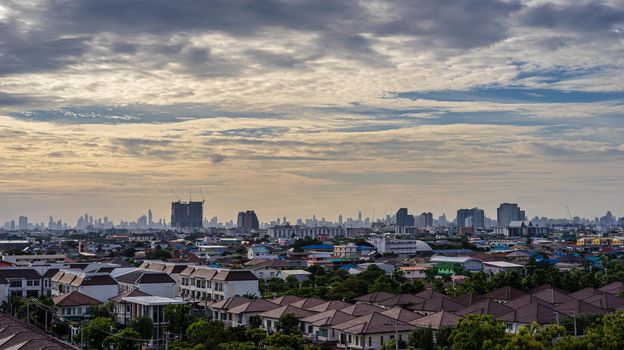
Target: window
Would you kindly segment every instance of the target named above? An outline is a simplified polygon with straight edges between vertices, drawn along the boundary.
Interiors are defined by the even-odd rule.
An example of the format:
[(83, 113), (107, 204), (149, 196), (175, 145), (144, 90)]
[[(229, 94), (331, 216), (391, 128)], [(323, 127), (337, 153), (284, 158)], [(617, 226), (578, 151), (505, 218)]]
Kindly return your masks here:
[(22, 280), (11, 280), (10, 282), (10, 286), (11, 288), (22, 287)]
[(369, 336), (368, 339), (368, 345), (369, 347), (372, 346), (372, 337)]
[(237, 322), (240, 324), (242, 324), (243, 320), (243, 315), (241, 314), (240, 313), (237, 317)]
[(309, 334), (313, 333), (313, 327), (314, 326), (310, 325), (308, 327), (308, 332)]

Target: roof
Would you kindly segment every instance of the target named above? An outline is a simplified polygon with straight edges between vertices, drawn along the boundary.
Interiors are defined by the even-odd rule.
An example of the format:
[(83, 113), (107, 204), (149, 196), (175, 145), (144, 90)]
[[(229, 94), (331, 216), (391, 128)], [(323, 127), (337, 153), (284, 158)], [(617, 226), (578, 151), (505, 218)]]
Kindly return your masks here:
[(333, 326), (331, 327), (345, 333), (356, 334), (392, 333), (399, 331), (412, 331), (415, 327), (409, 324), (392, 318), (377, 312), (374, 312)]
[(160, 284), (162, 283), (175, 284), (175, 280), (167, 274), (163, 272), (158, 272), (142, 270), (137, 270), (115, 277), (118, 282), (130, 284)]
[(624, 299), (609, 293), (602, 293), (590, 297), (584, 300), (589, 303), (602, 308), (611, 309), (618, 309), (624, 307)]
[(254, 313), (252, 312), (258, 313), (267, 311), (275, 309), (280, 306), (276, 304), (264, 299), (256, 299), (258, 300), (253, 300), (243, 304), (228, 309), (228, 312), (233, 314), (248, 313)]
[(269, 300), (272, 302), (283, 306), (286, 305), (296, 302), (303, 299), (304, 298), (292, 295), (284, 295), (286, 296), (277, 297), (273, 299)]
[(109, 275), (88, 275), (83, 277), (79, 276), (74, 279), (71, 283), (72, 286), (82, 286), (105, 285), (117, 285), (117, 282)]
[(400, 307), (396, 307), (384, 311), (380, 313), (403, 322), (408, 322), (422, 317), (422, 316), (413, 312), (412, 312)]
[(385, 310), (381, 307), (375, 305), (358, 303), (340, 310), (341, 311), (354, 316), (360, 316), (371, 313), (372, 312), (381, 312)]
[(300, 321), (305, 323), (309, 323), (315, 326), (329, 326), (345, 322), (351, 320), (355, 319), (356, 317), (338, 310), (327, 310), (327, 311), (306, 317), (300, 320)]
[(469, 306), (477, 302), (478, 302), (488, 298), (486, 297), (468, 292), (454, 297), (452, 299), (456, 302), (465, 306)]
[(530, 324), (534, 321), (541, 325), (554, 323), (559, 316), (559, 312), (548, 306), (547, 304), (534, 301), (518, 308), (507, 314), (506, 314), (496, 318), (508, 322), (512, 322), (524, 324)]
[(137, 296), (133, 297), (123, 297), (122, 300), (128, 302), (147, 306), (152, 305), (159, 305), (180, 304), (186, 304), (187, 302), (181, 299), (174, 299), (165, 297), (157, 296)]
[(248, 249), (255, 253), (267, 253), (269, 252), (267, 248), (263, 246), (253, 246)]
[(304, 299), (291, 303), (290, 305), (300, 308), (308, 310), (311, 308), (318, 306), (322, 304), (325, 304), (325, 301), (321, 299), (315, 298), (304, 298)]
[(395, 306), (410, 305), (422, 302), (426, 300), (426, 299), (417, 296), (412, 294), (400, 294), (387, 299), (381, 300), (376, 304), (387, 306)]
[(446, 311), (441, 311), (439, 312), (425, 316), (421, 318), (410, 321), (409, 323), (419, 328), (430, 328), (436, 330), (446, 326), (452, 326), (456, 325), (460, 321), (460, 317), (450, 312)]
[(286, 305), (272, 310), (261, 313), (260, 316), (267, 318), (278, 319), (282, 316), (286, 314), (292, 314), (299, 318), (304, 318), (310, 316), (314, 314), (314, 312), (306, 310), (290, 305)]
[(301, 248), (304, 250), (333, 250), (334, 245), (324, 244), (316, 244), (314, 245), (308, 245)]
[(139, 290), (140, 289), (135, 289), (131, 291), (126, 291), (108, 299), (110, 301), (119, 303), (122, 302), (124, 297), (145, 296), (149, 296), (150, 294), (144, 292)]
[(619, 295), (623, 290), (624, 292), (624, 283), (619, 281), (617, 281), (606, 285), (598, 289), (602, 292), (607, 292), (607, 293)]
[(43, 277), (46, 278), (50, 278), (54, 276), (59, 270), (58, 268), (50, 268), (44, 273)]
[(250, 299), (240, 296), (234, 296), (229, 298), (228, 298), (218, 301), (214, 303), (210, 304), (210, 308), (215, 309), (227, 309), (235, 307), (246, 303), (250, 301)]
[(32, 279), (40, 279), (41, 275), (34, 269), (28, 268), (4, 268), (0, 270), (0, 277), (7, 279), (17, 278)]
[(486, 299), (469, 306), (462, 310), (456, 312), (457, 315), (462, 316), (472, 314), (491, 315), (495, 317), (503, 315), (510, 312), (515, 310), (511, 308), (500, 303), (496, 302), (491, 299)]
[(217, 273), (213, 278), (214, 280), (227, 281), (232, 281), (259, 280), (251, 271), (247, 270), (224, 270)]
[(552, 304), (542, 299), (541, 299), (529, 294), (525, 295), (508, 302), (508, 303), (504, 304), (509, 307), (514, 309), (518, 309), (526, 305), (532, 304), (533, 303), (537, 303), (542, 304), (551, 308), (554, 308), (554, 304)]
[(581, 300), (573, 299), (566, 303), (559, 305), (557, 305), (554, 309), (570, 316), (574, 315), (585, 314), (601, 315), (609, 312), (608, 310)]
[(373, 303), (378, 302), (389, 299), (397, 296), (394, 294), (386, 292), (375, 292), (373, 293), (367, 294), (356, 298), (356, 301), (360, 302), (364, 302)]
[(569, 296), (566, 291), (553, 287), (550, 288), (546, 289), (533, 293), (534, 296), (541, 299), (546, 301), (552, 304), (563, 304), (575, 298)]
[(576, 299), (581, 300), (585, 299), (597, 294), (601, 294), (601, 291), (598, 289), (590, 287), (587, 287), (573, 293), (571, 293), (568, 295)]
[(332, 301), (328, 301), (324, 303), (317, 305), (318, 306), (309, 307), (308, 310), (318, 312), (323, 312), (331, 310), (339, 310), (351, 306), (351, 304), (346, 302), (334, 300)]
[(485, 265), (502, 268), (523, 268), (524, 266), (522, 265), (504, 261), (484, 261), (483, 264)]
[(64, 342), (52, 336), (47, 334), (42, 330), (23, 322), (22, 322), (0, 313), (0, 349), (7, 350), (36, 350), (34, 349), (56, 350), (79, 349), (72, 345)]
[(439, 262), (445, 262), (463, 264), (470, 261), (476, 261), (481, 262), (481, 260), (475, 258), (464, 256), (460, 256), (456, 257), (452, 256), (434, 255), (436, 256), (431, 257), (430, 262), (436, 263)]
[(408, 306), (408, 309), (419, 311), (428, 312), (438, 312), (444, 310), (454, 312), (458, 311), (465, 308), (465, 306), (456, 302), (452, 299), (443, 295), (442, 297), (435, 297), (420, 303)]
[(506, 286), (499, 288), (483, 295), (485, 297), (497, 300), (510, 301), (526, 295), (527, 294), (522, 291), (509, 286)]
[(55, 306), (60, 306), (64, 307), (97, 304), (101, 304), (100, 301), (89, 296), (76, 291), (74, 291), (69, 293), (52, 298)]

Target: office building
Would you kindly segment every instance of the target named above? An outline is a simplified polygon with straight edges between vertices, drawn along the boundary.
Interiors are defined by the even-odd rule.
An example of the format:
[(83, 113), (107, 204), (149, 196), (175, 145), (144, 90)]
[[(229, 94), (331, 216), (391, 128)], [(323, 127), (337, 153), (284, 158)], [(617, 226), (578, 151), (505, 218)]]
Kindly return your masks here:
[(397, 211), (396, 216), (396, 226), (399, 228), (407, 227), (411, 227), (415, 226), (415, 220), (413, 215), (408, 214), (408, 209), (406, 208), (401, 208)]
[(248, 210), (244, 212), (240, 211), (238, 215), (237, 226), (240, 230), (249, 231), (255, 230), (259, 230), (259, 221), (255, 212), (251, 210)]
[(201, 228), (203, 224), (203, 202), (183, 202), (179, 201), (177, 202), (172, 202), (171, 209), (171, 227), (176, 228)]
[(28, 218), (24, 216), (20, 216), (18, 220), (19, 229), (22, 230), (27, 230), (28, 228)]
[(459, 209), (457, 212), (456, 226), (462, 228), (468, 227), (475, 228), (485, 228), (485, 220), (484, 209), (475, 208), (469, 209)]
[(507, 226), (513, 221), (526, 221), (526, 215), (524, 211), (520, 209), (517, 203), (502, 203), (497, 210), (497, 220), (498, 226)]
[(430, 212), (424, 212), (420, 214), (418, 222), (418, 226), (421, 227), (433, 227), (433, 214)]

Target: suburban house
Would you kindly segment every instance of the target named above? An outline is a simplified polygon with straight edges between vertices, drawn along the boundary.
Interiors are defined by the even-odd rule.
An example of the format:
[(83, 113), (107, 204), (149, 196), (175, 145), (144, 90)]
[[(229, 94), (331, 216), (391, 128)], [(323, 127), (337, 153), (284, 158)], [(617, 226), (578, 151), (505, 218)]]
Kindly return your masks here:
[(174, 298), (176, 295), (176, 285), (175, 280), (166, 273), (162, 272), (156, 272), (145, 270), (137, 270), (118, 276), (115, 278), (119, 285), (119, 292), (131, 291), (137, 289), (152, 296), (160, 296), (170, 298)]
[(57, 314), (68, 320), (77, 320), (89, 318), (91, 317), (91, 306), (95, 304), (101, 304), (101, 301), (100, 301), (77, 291), (73, 291), (53, 298), (54, 306)]
[(118, 283), (107, 273), (90, 273), (78, 270), (60, 270), (51, 278), (52, 288), (52, 296), (57, 296), (76, 291), (105, 303), (110, 298), (118, 294)]

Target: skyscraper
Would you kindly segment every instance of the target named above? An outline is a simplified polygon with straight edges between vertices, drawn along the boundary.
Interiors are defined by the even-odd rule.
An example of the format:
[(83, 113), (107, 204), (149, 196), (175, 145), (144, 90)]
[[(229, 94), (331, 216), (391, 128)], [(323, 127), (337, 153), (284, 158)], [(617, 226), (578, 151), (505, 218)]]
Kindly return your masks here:
[(397, 211), (396, 216), (396, 223), (397, 227), (411, 227), (415, 226), (414, 217), (413, 215), (408, 214), (408, 209), (406, 208), (401, 208)]
[(472, 223), (472, 227), (477, 228), (484, 228), (485, 226), (485, 219), (484, 210), (476, 207), (475, 207), (471, 209)]
[(417, 226), (424, 227), (432, 227), (433, 225), (433, 214), (430, 212), (424, 212), (420, 214), (419, 219), (419, 225)]
[(457, 217), (456, 221), (457, 227), (462, 227), (485, 228), (485, 219), (484, 210), (475, 207), (471, 209), (459, 209), (457, 212)]
[(183, 202), (179, 201), (177, 202), (172, 202), (171, 207), (171, 226), (174, 228), (200, 228), (203, 224), (203, 202)]
[(18, 223), (20, 231), (21, 230), (27, 230), (28, 228), (28, 218), (24, 216), (20, 216), (18, 219)]
[(513, 221), (522, 221), (526, 219), (525, 211), (521, 210), (517, 203), (502, 203), (497, 210), (497, 220), (498, 226), (507, 226)]
[(237, 223), (238, 228), (246, 231), (257, 230), (259, 229), (259, 221), (256, 214), (253, 210), (248, 210), (244, 212), (238, 212)]

